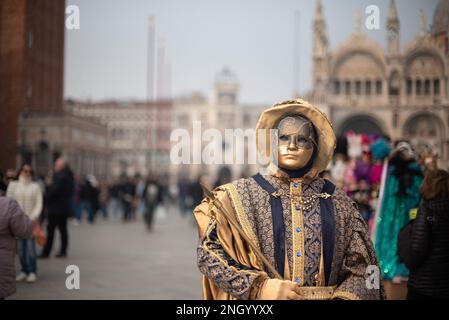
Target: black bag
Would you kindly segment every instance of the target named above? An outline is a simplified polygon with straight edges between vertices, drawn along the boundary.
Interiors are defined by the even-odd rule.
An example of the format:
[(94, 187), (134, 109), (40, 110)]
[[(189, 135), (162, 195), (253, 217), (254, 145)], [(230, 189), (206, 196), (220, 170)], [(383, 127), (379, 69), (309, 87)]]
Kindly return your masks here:
[[(410, 221), (406, 226), (402, 228), (398, 235), (397, 242), (397, 252), (400, 262), (405, 264), (406, 267), (411, 270), (418, 268), (424, 261), (429, 251), (430, 239), (432, 229), (431, 224), (435, 218), (425, 210), (422, 204), (418, 210), (418, 214), (416, 219)], [(414, 244), (416, 250), (418, 245), (420, 249), (416, 252), (412, 251), (411, 235), (414, 227), (419, 229), (416, 232), (420, 232), (420, 240), (418, 244)]]

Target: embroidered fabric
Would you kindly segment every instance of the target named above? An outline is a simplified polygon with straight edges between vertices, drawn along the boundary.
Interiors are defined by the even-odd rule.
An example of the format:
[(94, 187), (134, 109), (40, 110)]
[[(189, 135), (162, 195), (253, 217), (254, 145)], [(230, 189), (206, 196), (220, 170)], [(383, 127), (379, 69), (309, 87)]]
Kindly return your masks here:
[(230, 257), (223, 248), (218, 239), (216, 228), (216, 222), (212, 221), (204, 240), (197, 248), (198, 258), (198, 266), (200, 270), (205, 276), (214, 281), (219, 288), (241, 300), (246, 300), (250, 298), (252, 287), (260, 282), (255, 280), (263, 275), (262, 274), (246, 266), (240, 264)]

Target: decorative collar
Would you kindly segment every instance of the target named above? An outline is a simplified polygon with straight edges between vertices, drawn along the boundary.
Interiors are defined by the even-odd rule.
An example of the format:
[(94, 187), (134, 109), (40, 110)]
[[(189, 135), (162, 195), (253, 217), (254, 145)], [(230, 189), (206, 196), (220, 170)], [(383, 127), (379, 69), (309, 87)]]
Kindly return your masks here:
[(289, 183), (293, 180), (296, 180), (301, 179), (303, 183), (308, 184), (312, 183), (315, 179), (311, 178), (311, 177), (306, 175), (302, 178), (292, 178), (284, 171), (273, 163), (270, 163), (268, 167), (267, 168), (268, 173), (271, 175), (281, 179), (283, 181)]

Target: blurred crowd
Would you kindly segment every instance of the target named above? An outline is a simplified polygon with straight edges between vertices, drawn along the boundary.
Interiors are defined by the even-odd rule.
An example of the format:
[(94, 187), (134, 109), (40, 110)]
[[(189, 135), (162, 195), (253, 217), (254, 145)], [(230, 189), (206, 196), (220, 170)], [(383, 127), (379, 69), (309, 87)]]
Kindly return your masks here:
[[(10, 295), (15, 291), (14, 280), (32, 283), (37, 280), (37, 259), (48, 259), (51, 255), (56, 229), (60, 236), (60, 246), (55, 258), (67, 258), (69, 243), (68, 225), (70, 221), (76, 227), (85, 221), (91, 225), (99, 218), (126, 223), (141, 217), (148, 231), (153, 231), (154, 215), (166, 216), (170, 195), (167, 183), (168, 179), (164, 175), (158, 178), (152, 175), (145, 178), (138, 175), (131, 177), (124, 175), (112, 183), (100, 182), (92, 175), (80, 177), (75, 175), (63, 157), (55, 160), (53, 169), (44, 177), (35, 175), (31, 164), (23, 164), (18, 170), (8, 169), (4, 174), (0, 171), (0, 299)], [(20, 261), (20, 272), (16, 274), (13, 257), (16, 251)], [(38, 246), (43, 247), (39, 254), (37, 251)], [(46, 232), (42, 231), (45, 225)]]
[[(422, 177), (425, 169), (437, 170), (437, 154), (430, 149), (424, 149), (421, 153), (416, 153), (411, 144), (406, 141), (399, 141), (391, 142), (388, 137), (380, 136), (376, 134), (369, 135), (363, 134), (357, 134), (349, 130), (344, 136), (339, 138), (333, 161), (328, 165), (328, 170), (323, 173), (323, 177), (328, 178), (334, 182), (338, 187), (343, 189), (354, 202), (357, 203), (359, 211), (364, 219), (368, 224), (372, 233), (376, 210), (380, 207), (379, 201), (381, 198), (381, 187), (386, 184), (388, 170), (392, 170), (393, 165), (397, 168), (402, 168), (396, 171), (400, 177), (401, 181), (409, 178), (409, 172), (408, 168), (411, 167), (411, 172), (416, 172)], [(408, 159), (401, 160), (400, 154), (397, 151), (404, 149), (409, 151)]]
[[(8, 169), (4, 174), (0, 169), (0, 197), (3, 201), (10, 200), (22, 210), (13, 213), (22, 226), (22, 233), (11, 234), (9, 225), (16, 220), (9, 218), (4, 221), (4, 235), (0, 233), (0, 242), (4, 241), (3, 237), (12, 238), (21, 238), (16, 242), (9, 244), (8, 253), (16, 251), (20, 261), (20, 271), (16, 276), (13, 262), (2, 261), (2, 253), (0, 249), (0, 271), (3, 264), (8, 265), (7, 271), (0, 278), (15, 278), (16, 282), (23, 281), (33, 284), (37, 279), (37, 260), (50, 258), (56, 230), (60, 236), (60, 245), (54, 257), (61, 258), (67, 257), (69, 244), (69, 223), (76, 227), (83, 223), (93, 224), (99, 219), (125, 223), (138, 220), (143, 221), (148, 231), (153, 231), (154, 220), (164, 220), (171, 205), (179, 206), (179, 211), (183, 217), (189, 217), (193, 225), (192, 211), (203, 199), (203, 186), (211, 188), (231, 181), (231, 171), (227, 168), (222, 169), (217, 180), (212, 185), (207, 175), (200, 175), (196, 181), (181, 177), (176, 185), (169, 186), (167, 175), (156, 176), (151, 174), (146, 177), (140, 175), (128, 176), (124, 174), (113, 182), (98, 181), (94, 175), (76, 176), (63, 156), (55, 160), (53, 169), (45, 176), (35, 175), (31, 164), (23, 164), (18, 170)], [(10, 290), (0, 291), (0, 298), (11, 294)], [(5, 217), (8, 211), (4, 206), (4, 212), (0, 212), (0, 216)], [(42, 247), (41, 252), (37, 252), (38, 247)], [(16, 287), (12, 284), (5, 287)], [(28, 227), (29, 233), (25, 232)]]
[(334, 158), (323, 176), (334, 181), (338, 187), (342, 188), (354, 202), (367, 224), (379, 261), (387, 295), (391, 299), (422, 299), (449, 298), (449, 277), (446, 271), (449, 267), (449, 172), (438, 168), (438, 154), (430, 148), (422, 148), (419, 153), (407, 140), (390, 142), (388, 137), (359, 134), (349, 132), (344, 136), (339, 138)]

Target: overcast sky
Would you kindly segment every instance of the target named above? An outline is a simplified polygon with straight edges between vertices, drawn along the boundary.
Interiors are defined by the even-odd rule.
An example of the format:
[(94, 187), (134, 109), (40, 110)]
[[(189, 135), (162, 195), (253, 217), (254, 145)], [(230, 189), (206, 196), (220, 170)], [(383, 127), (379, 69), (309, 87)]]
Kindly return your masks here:
[[(240, 100), (244, 103), (258, 103), (269, 104), (290, 98), (293, 92), (294, 38), (294, 10), (300, 11), (300, 89), (302, 94), (311, 88), (311, 73), (312, 21), (315, 10), (315, 0), (90, 0), (68, 0), (66, 5), (75, 4), (80, 8), (80, 30), (66, 30), (65, 73), (65, 97), (97, 100), (114, 98), (121, 99), (142, 99), (146, 98), (148, 17), (155, 15), (157, 39), (164, 39), (168, 57), (172, 65), (172, 96), (185, 95), (198, 90), (208, 96), (211, 92), (215, 75), (226, 65), (236, 73), (241, 86)], [(385, 23), (388, 12), (389, 0), (322, 0), (331, 49), (346, 39), (355, 28), (355, 13), (358, 8), (362, 14), (362, 23), (366, 17), (363, 10), (372, 3), (380, 8), (381, 29), (372, 31), (368, 30), (362, 25), (362, 31), (385, 47)], [(437, 0), (396, 0), (401, 26), (401, 46), (413, 39), (419, 30), (419, 10), (423, 9), (427, 18), (427, 26), (431, 24)]]

